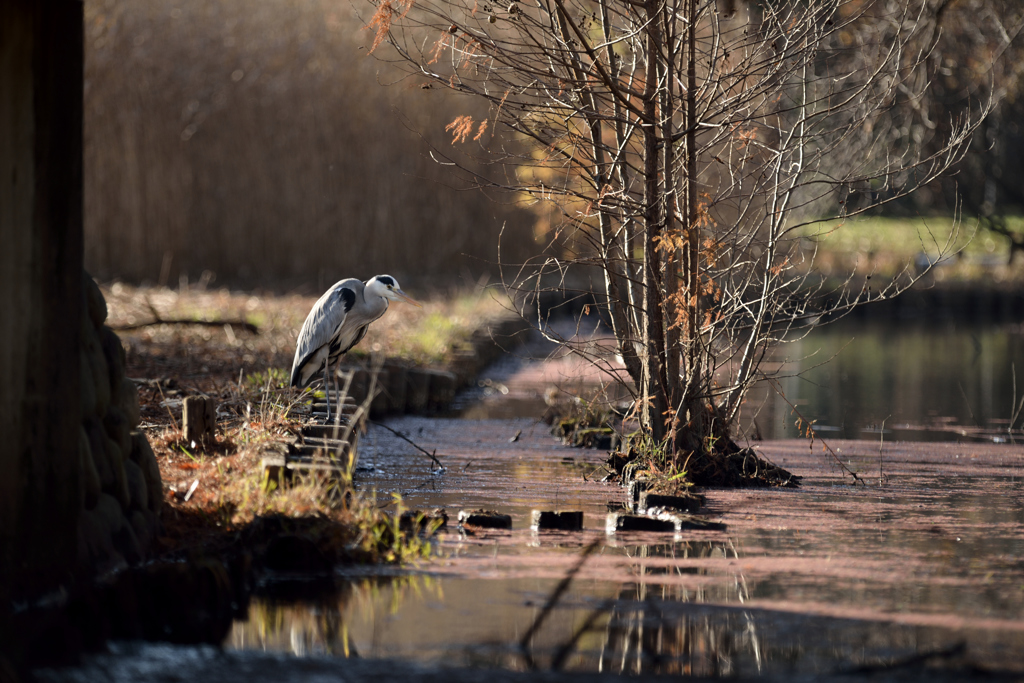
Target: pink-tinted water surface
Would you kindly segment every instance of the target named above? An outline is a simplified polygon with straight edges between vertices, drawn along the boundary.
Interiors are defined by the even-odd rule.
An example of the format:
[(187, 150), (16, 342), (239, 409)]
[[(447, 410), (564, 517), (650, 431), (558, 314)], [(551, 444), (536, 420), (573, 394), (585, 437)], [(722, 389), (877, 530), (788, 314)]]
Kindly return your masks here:
[[(387, 423), (437, 455), (446, 468), (442, 473), (411, 445), (377, 427), (363, 440), (359, 485), (384, 501), (397, 492), (409, 509), (445, 508), (454, 519), (460, 509), (488, 508), (512, 515), (514, 530), (464, 534), (453, 528), (439, 537), (435, 558), (391, 581), (365, 571), (325, 604), (257, 605), (263, 616), (236, 625), (227, 646), (404, 657), (423, 661), (523, 668), (532, 660), (546, 666), (555, 660), (568, 669), (716, 675), (834, 672), (857, 666), (890, 664), (925, 652), (955, 653), (957, 662), (1024, 673), (1024, 447), (988, 444), (881, 444), (862, 440), (829, 443), (845, 464), (859, 472), (864, 484), (854, 485), (819, 444), (796, 440), (757, 443), (761, 454), (804, 478), (800, 489), (709, 490), (704, 515), (726, 528), (676, 533), (608, 534), (604, 528), (608, 504), (626, 501), (623, 488), (603, 482), (602, 452), (566, 448), (549, 436), (546, 425), (530, 419), (494, 420), (403, 418)], [(558, 581), (575, 565), (582, 547), (596, 539), (600, 544), (523, 653), (517, 645)], [(584, 532), (539, 532), (528, 529), (532, 509), (583, 510)]]
[[(226, 644), (230, 648), (401, 658), (444, 665), (498, 666), (515, 669), (558, 666), (569, 670), (719, 676), (774, 676), (893, 672), (951, 672), (999, 670), (1024, 677), (1024, 445), (832, 441), (778, 440), (751, 444), (765, 457), (804, 478), (799, 489), (709, 490), (703, 516), (725, 528), (674, 533), (607, 533), (608, 508), (626, 502), (625, 490), (603, 482), (605, 453), (562, 446), (537, 419), (546, 403), (592, 393), (618, 371), (613, 356), (601, 370), (558, 352), (540, 362), (553, 348), (535, 344), (491, 367), (476, 390), (464, 395), (461, 418), (400, 418), (387, 422), (443, 462), (443, 472), (408, 442), (373, 426), (361, 443), (358, 485), (384, 505), (397, 493), (408, 509), (445, 508), (453, 522), (438, 538), (433, 559), (401, 572), (339, 570), (344, 579), (336, 594), (310, 603), (256, 601), (248, 621), (237, 623)], [(454, 522), (459, 510), (492, 509), (512, 516), (513, 530), (460, 533)], [(531, 510), (582, 510), (583, 532), (540, 532), (529, 529)], [(576, 566), (584, 546), (599, 543), (550, 612), (543, 607), (559, 582)], [(598, 394), (611, 401), (622, 399), (623, 390), (606, 388)], [(860, 482), (843, 475), (836, 459), (860, 476)]]

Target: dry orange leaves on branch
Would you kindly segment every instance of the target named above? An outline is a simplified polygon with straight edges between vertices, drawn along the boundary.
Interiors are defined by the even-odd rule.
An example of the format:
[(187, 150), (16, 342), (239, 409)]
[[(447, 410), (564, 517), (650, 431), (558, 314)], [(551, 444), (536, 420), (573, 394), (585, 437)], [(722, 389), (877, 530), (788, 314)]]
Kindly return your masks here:
[(396, 16), (404, 17), (414, 5), (413, 0), (383, 0), (378, 6), (366, 29), (375, 28), (376, 32), (369, 53), (374, 52), (390, 30), (392, 22)]
[[(453, 137), (452, 144), (464, 142), (468, 136), (472, 133), (475, 124), (471, 116), (467, 115), (457, 117), (445, 127), (446, 131), (452, 132)], [(474, 141), (478, 140), (483, 136), (487, 129), (489, 121), (485, 119), (480, 122), (476, 135), (473, 138)]]

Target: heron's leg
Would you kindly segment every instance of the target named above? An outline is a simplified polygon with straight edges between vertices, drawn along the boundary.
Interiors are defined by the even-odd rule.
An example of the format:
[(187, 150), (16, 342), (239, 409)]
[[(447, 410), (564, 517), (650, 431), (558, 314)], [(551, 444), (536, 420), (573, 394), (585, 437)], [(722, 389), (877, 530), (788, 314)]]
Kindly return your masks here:
[(330, 363), (329, 360), (325, 363), (324, 374), (324, 385), (327, 408), (327, 415), (326, 420), (330, 423), (331, 415), (331, 399), (330, 394), (329, 371)]
[[(338, 368), (336, 365), (331, 374), (334, 387), (336, 400), (340, 397), (338, 385)], [(335, 417), (337, 420), (337, 415)]]

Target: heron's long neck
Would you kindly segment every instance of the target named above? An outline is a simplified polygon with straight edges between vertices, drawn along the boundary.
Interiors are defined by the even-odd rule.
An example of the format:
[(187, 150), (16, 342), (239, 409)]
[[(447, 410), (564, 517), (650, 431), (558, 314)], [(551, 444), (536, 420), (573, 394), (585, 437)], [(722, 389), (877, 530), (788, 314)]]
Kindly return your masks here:
[(376, 319), (382, 316), (387, 310), (390, 302), (384, 297), (379, 295), (371, 295), (367, 303), (369, 310), (370, 308), (372, 318)]

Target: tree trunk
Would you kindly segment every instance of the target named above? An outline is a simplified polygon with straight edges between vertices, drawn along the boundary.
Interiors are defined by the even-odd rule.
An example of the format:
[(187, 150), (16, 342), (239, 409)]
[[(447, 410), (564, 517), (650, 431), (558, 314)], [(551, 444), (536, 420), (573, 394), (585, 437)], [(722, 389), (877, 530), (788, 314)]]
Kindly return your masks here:
[(708, 447), (707, 400), (704, 395), (706, 390), (702, 360), (700, 330), (700, 239), (696, 128), (696, 31), (697, 15), (696, 0), (687, 0), (686, 57), (685, 132), (683, 149), (685, 154), (683, 250), (682, 263), (685, 295), (682, 350), (685, 360), (684, 366), (685, 380), (682, 400), (678, 407), (673, 437), (677, 467), (694, 451), (702, 451)]
[(642, 420), (655, 442), (660, 442), (665, 436), (665, 418), (668, 408), (665, 377), (665, 346), (663, 322), (662, 272), (659, 248), (662, 224), (659, 210), (662, 198), (659, 180), (659, 137), (657, 125), (659, 96), (656, 65), (659, 59), (660, 40), (658, 3), (654, 0), (647, 0), (645, 5), (649, 26), (646, 39), (646, 55), (647, 61), (645, 78), (643, 139), (644, 143), (644, 205), (643, 228), (644, 235), (643, 308), (644, 325), (643, 338), (646, 360), (643, 364), (643, 384), (641, 388)]

